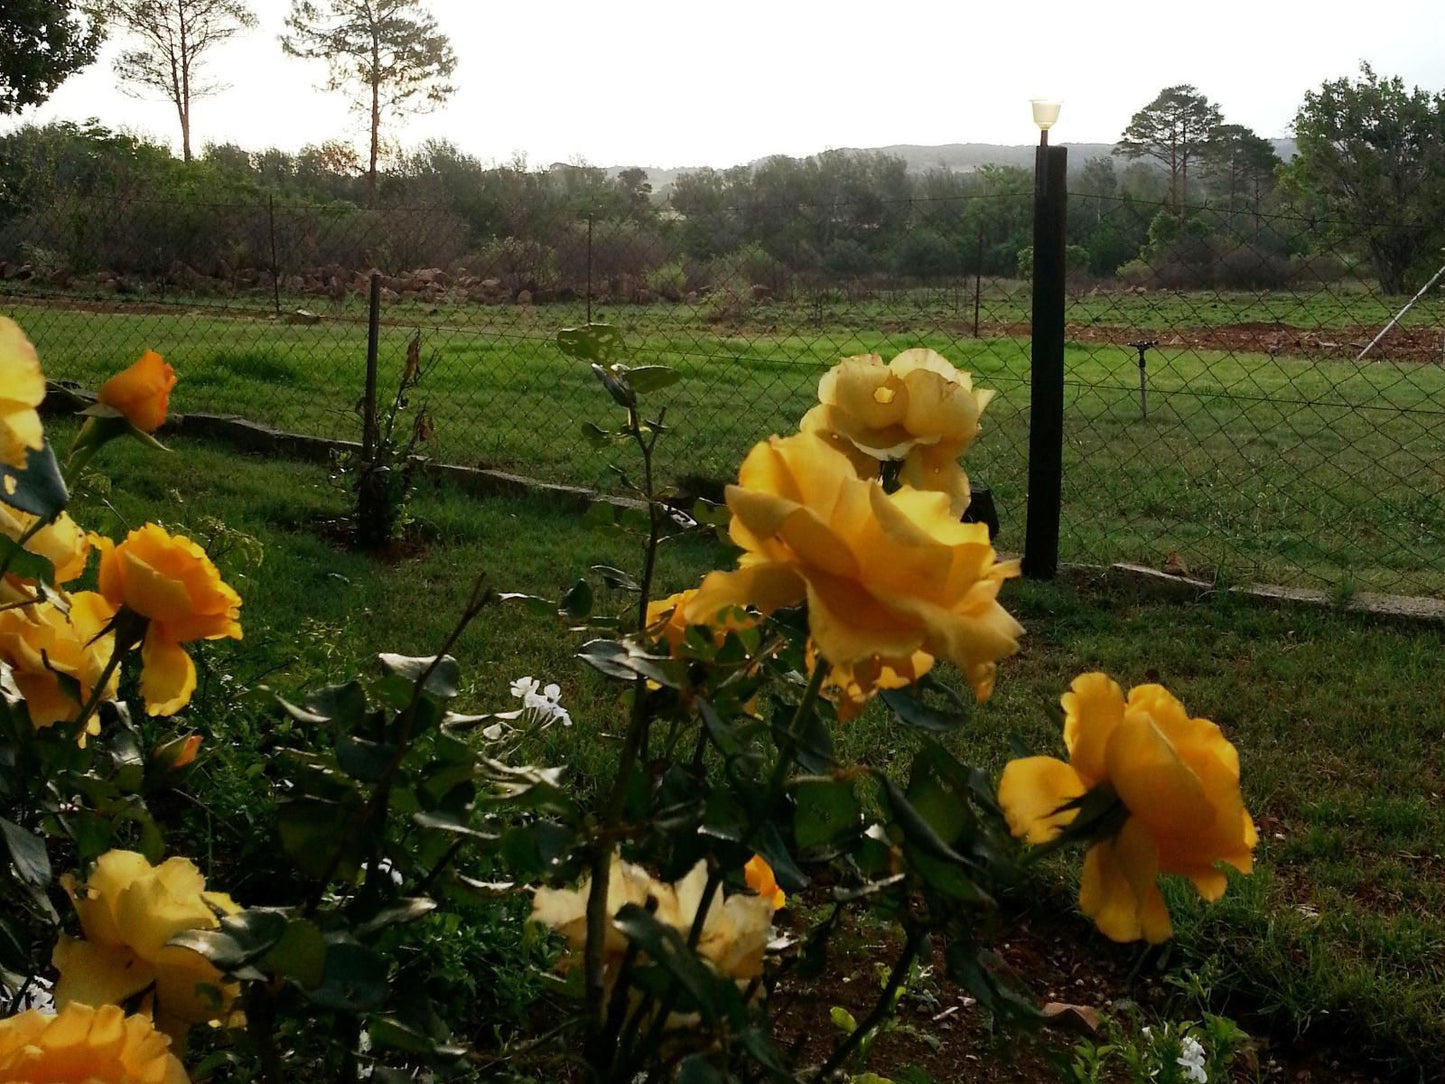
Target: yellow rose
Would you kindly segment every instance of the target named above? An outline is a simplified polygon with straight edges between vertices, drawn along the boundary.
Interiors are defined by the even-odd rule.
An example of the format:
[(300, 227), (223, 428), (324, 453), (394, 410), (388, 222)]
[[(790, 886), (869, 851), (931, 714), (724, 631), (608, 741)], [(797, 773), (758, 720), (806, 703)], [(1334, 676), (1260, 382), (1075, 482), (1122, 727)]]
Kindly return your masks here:
[(40, 451), (44, 445), (42, 423), (37, 409), (45, 397), (46, 385), (35, 349), (18, 325), (10, 318), (0, 317), (0, 465), (24, 470), (29, 450)]
[(845, 358), (819, 381), (819, 405), (806, 414), (799, 428), (825, 436), (846, 453), (864, 478), (878, 477), (880, 461), (903, 460), (899, 479), (905, 486), (948, 493), (954, 514), (961, 515), (971, 499), (968, 478), (957, 462), (979, 433), (979, 417), (995, 393), (991, 390), (974, 389), (970, 373), (959, 370), (932, 349), (917, 348), (904, 351), (886, 365), (878, 354)]
[[(833, 703), (839, 720), (845, 723), (859, 716), (873, 696), (879, 691), (905, 688), (914, 684), (932, 669), (935, 660), (928, 652), (919, 651), (906, 658), (885, 660), (875, 657), (852, 664), (835, 665), (829, 670), (822, 688), (823, 695)], [(808, 670), (811, 677), (816, 661), (816, 650), (810, 640), (807, 653)], [(991, 694), (993, 677), (989, 675), (983, 691), (978, 694), (984, 698)]]
[(0, 1082), (43, 1084), (188, 1084), (189, 1078), (181, 1062), (171, 1053), (169, 1040), (143, 1015), (126, 1016), (119, 1007), (71, 1004), (52, 1016), (32, 1010), (0, 1021)]
[[(772, 898), (737, 893), (727, 897), (718, 890), (706, 915), (696, 950), (719, 973), (744, 985), (761, 974), (774, 911)], [(655, 917), (687, 939), (700, 906), (707, 879), (706, 863), (699, 861), (683, 879), (673, 884), (656, 881), (642, 868), (614, 855), (608, 885), (607, 914), (614, 915), (628, 903), (645, 906), (649, 898), (656, 900)], [(530, 919), (564, 935), (573, 953), (580, 956), (586, 945), (586, 906), (591, 882), (590, 875), (575, 889), (536, 889)], [(629, 944), (624, 934), (609, 922), (604, 947), (606, 982), (609, 990)]]
[[(80, 592), (68, 597), (69, 615), (50, 602), (0, 610), (0, 659), (12, 666), (12, 677), (24, 698), (32, 724), (39, 729), (78, 718), (82, 705), (100, 681), (114, 649), (114, 636), (104, 631), (114, 613), (104, 599), (96, 592)], [(106, 680), (102, 700), (116, 699), (119, 674), (113, 670)], [(99, 719), (93, 716), (86, 727), (87, 734), (99, 734)], [(78, 685), (79, 701), (74, 694)]]
[[(79, 577), (85, 570), (91, 545), (86, 534), (67, 513), (62, 511), (56, 519), (42, 527), (25, 541), (24, 548), (47, 559), (55, 567), (55, 584), (64, 584)], [(17, 542), (33, 527), (39, 517), (4, 504), (0, 502), (0, 532)]]
[(172, 715), (188, 703), (196, 684), (195, 666), (180, 644), (199, 639), (241, 638), (239, 594), (221, 580), (218, 570), (199, 546), (183, 536), (172, 536), (158, 525), (149, 524), (132, 532), (118, 545), (101, 537), (92, 537), (101, 554), (98, 589), (108, 601), (148, 620), (142, 650), (141, 690), (149, 715)]
[[(670, 654), (674, 656), (680, 655), (690, 623), (687, 619), (687, 607), (696, 594), (696, 589), (689, 589), (650, 603), (647, 610), (646, 621), (647, 632), (655, 638), (667, 644)], [(757, 622), (739, 611), (734, 610), (709, 623), (714, 635), (714, 642), (720, 646), (729, 631), (739, 631), (754, 626)]]
[(996, 601), (1004, 580), (1019, 574), (1017, 562), (997, 562), (985, 525), (958, 523), (944, 494), (906, 488), (889, 495), (878, 481), (859, 479), (845, 455), (812, 433), (757, 444), (744, 462), (737, 485), (727, 487), (731, 539), (745, 551), (736, 571), (709, 573), (686, 608), (687, 620), (704, 624), (727, 606), (752, 606), (765, 613), (807, 601), (811, 637), (818, 653), (865, 697), (886, 684), (882, 675), (917, 675), (939, 657), (957, 664), (981, 700), (991, 694), (998, 659), (1014, 653), (1022, 628)]
[(53, 992), (58, 1006), (74, 1003), (97, 1005), (120, 1003), (145, 992), (159, 1028), (180, 1042), (191, 1024), (226, 1019), (238, 988), (224, 986), (221, 974), (203, 955), (166, 943), (184, 930), (217, 928), (217, 912), (234, 913), (240, 909), (227, 894), (206, 891), (204, 878), (188, 859), (173, 857), (155, 868), (139, 853), (111, 850), (99, 858), (82, 888), (71, 875), (61, 878), (79, 915), (84, 940), (61, 935), (52, 960), (60, 975)]
[(786, 906), (786, 895), (778, 885), (772, 867), (761, 855), (755, 855), (744, 867), (745, 882), (761, 898), (767, 900), (774, 911), (778, 910)]
[(136, 428), (148, 433), (154, 432), (165, 421), (170, 393), (177, 380), (173, 368), (157, 353), (147, 350), (134, 364), (108, 379), (101, 387), (98, 394), (99, 401), (121, 412)]
[(1064, 740), (1070, 756), (1068, 763), (1049, 757), (1031, 757), (1009, 762), (1000, 781), (999, 800), (1014, 834), (1039, 844), (1054, 838), (1078, 813), (1063, 806), (1099, 786), (1109, 786), (1128, 814), (1118, 835), (1095, 844), (1085, 857), (1079, 903), (1106, 936), (1117, 941), (1147, 940), (1156, 944), (1171, 936), (1171, 921), (1155, 880), (1159, 873), (1187, 876), (1206, 900), (1218, 900), (1228, 884), (1220, 862), (1250, 873), (1257, 832), (1242, 802), (1238, 753), (1212, 721), (1190, 717), (1182, 704), (1160, 685), (1133, 687), (1126, 701), (1120, 686), (1100, 672), (1078, 676), (1060, 700), (1065, 712)]

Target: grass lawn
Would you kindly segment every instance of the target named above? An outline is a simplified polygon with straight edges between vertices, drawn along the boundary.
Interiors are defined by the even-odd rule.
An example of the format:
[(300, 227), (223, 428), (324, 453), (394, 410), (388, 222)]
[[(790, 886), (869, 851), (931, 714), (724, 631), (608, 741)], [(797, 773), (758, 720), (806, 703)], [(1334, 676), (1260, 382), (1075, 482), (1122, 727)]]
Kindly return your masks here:
[[(1068, 346), (1062, 559), (1070, 562), (1166, 564), (1174, 554), (1193, 572), (1246, 580), (1445, 597), (1445, 366), (1422, 362), (1353, 363), (1166, 344), (1149, 355), (1149, 418), (1140, 418), (1136, 354), (1127, 348), (1079, 339)], [(597, 310), (624, 326), (635, 362), (674, 365), (686, 379), (653, 397), (678, 431), (663, 469), (725, 480), (760, 433), (790, 431), (815, 398), (817, 379), (840, 355), (930, 345), (998, 391), (967, 469), (993, 488), (1003, 521), (1002, 548), (1022, 548), (1029, 402), (1029, 344), (1015, 337), (970, 338), (968, 298), (944, 291), (808, 307), (799, 303), (757, 306), (741, 325), (716, 324), (694, 307), (659, 305)], [(294, 326), (274, 320), (268, 310), (220, 310), (211, 302), (118, 312), (80, 311), (71, 300), (42, 305), (11, 298), (0, 309), (18, 318), (36, 341), (49, 375), (92, 387), (147, 346), (162, 351), (181, 372), (175, 409), (232, 413), (297, 431), (355, 437), (367, 331), (357, 303), (309, 302), (327, 313), (320, 324)], [(580, 305), (428, 308), (410, 301), (388, 308), (381, 343), (383, 388), (394, 379), (417, 326), (433, 370), (414, 399), (436, 416), (435, 457), (611, 489), (617, 482), (579, 432), (584, 421), (603, 420), (604, 400), (585, 372), (562, 356), (550, 339), (557, 328), (584, 319)], [(1248, 295), (1107, 295), (1078, 297), (1070, 306), (1070, 324), (1111, 323), (1147, 334), (1161, 327), (1281, 319), (1307, 327), (1376, 326), (1388, 318), (1387, 304), (1372, 294), (1331, 290), (1306, 299)], [(1015, 288), (986, 297), (985, 325), (1026, 322), (1026, 298)], [(1439, 303), (1429, 298), (1412, 318), (1440, 323)]]
[[(1304, 1028), (1435, 1080), (1445, 1071), (1445, 750), (1445, 654), (1438, 629), (1376, 623), (1339, 611), (1264, 608), (1224, 596), (1187, 606), (1078, 586), (1014, 583), (1004, 599), (1030, 630), (1020, 655), (1002, 664), (997, 693), (955, 741), (962, 754), (996, 772), (1016, 739), (1038, 752), (1060, 752), (1061, 742), (1044, 709), (1082, 669), (1104, 668), (1126, 685), (1161, 679), (1195, 712), (1216, 719), (1241, 751), (1245, 797), (1261, 828), (1260, 869), (1211, 908), (1168, 885), (1178, 935), (1171, 949), (1141, 961), (1146, 968), (1215, 962), (1216, 990), (1237, 1012), (1263, 1013), (1280, 1035)], [(118, 483), (105, 507), (94, 496), (82, 499), (76, 517), (93, 526), (114, 514), (133, 524), (148, 518), (197, 527), (210, 515), (261, 540), (265, 563), (239, 580), (246, 638), (205, 652), (203, 703), (226, 705), (189, 721), (217, 742), (264, 743), (262, 696), (242, 692), (259, 681), (288, 693), (355, 673), (378, 649), (425, 654), (443, 639), (471, 579), (484, 569), (497, 588), (555, 595), (595, 563), (633, 565), (634, 544), (537, 500), (478, 500), (451, 493), (425, 492), (415, 504), (430, 544), (395, 564), (341, 551), (321, 536), (317, 522), (342, 511), (343, 499), (318, 467), (241, 457), (211, 446), (178, 441), (174, 457), (162, 460), (133, 446), (121, 447), (107, 465)], [(571, 657), (577, 644), (553, 621), (517, 610), (498, 611), (473, 625), (456, 649), (464, 670), (463, 709), (494, 710), (508, 705), (508, 682), (524, 674), (560, 682), (576, 726), (549, 730), (527, 755), (567, 765), (584, 793), (608, 773), (615, 754), (608, 734), (620, 716), (615, 690)], [(882, 764), (904, 762), (912, 739), (872, 711), (839, 733), (840, 752)], [(665, 548), (660, 587), (678, 589), (729, 558), (718, 546), (694, 541)], [(250, 796), (242, 780), (215, 779), (218, 819), (244, 816)], [(1045, 874), (1044, 907), (1068, 896), (1076, 861)], [(1136, 959), (1097, 940), (1098, 952)], [(229, 890), (246, 899), (244, 879)]]

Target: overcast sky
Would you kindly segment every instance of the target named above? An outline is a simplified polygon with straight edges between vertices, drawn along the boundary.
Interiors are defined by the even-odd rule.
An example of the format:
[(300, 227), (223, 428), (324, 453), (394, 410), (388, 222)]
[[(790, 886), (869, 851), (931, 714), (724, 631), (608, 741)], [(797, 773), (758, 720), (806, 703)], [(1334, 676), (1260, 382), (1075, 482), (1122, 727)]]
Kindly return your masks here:
[[(1282, 137), (1307, 88), (1356, 70), (1359, 61), (1433, 89), (1445, 88), (1445, 0), (1377, 0), (1367, 5), (1331, 0), (1215, 0), (1207, 4), (1160, 0), (929, 2), (925, 0), (731, 0), (718, 4), (644, 0), (615, 4), (569, 0), (432, 0), (432, 9), (458, 52), (457, 92), (446, 107), (393, 129), (406, 144), (441, 135), (489, 162), (522, 153), (535, 165), (581, 158), (598, 165), (730, 165), (772, 153), (807, 154), (827, 148), (962, 142), (1026, 143), (1034, 139), (1026, 100), (1044, 95), (1065, 100), (1055, 141), (1113, 142), (1133, 112), (1167, 84), (1190, 82), (1221, 104), (1227, 119)], [(338, 136), (358, 140), (364, 129), (342, 96), (318, 90), (325, 66), (284, 57), (276, 41), (291, 0), (251, 0), (260, 28), (210, 55), (209, 72), (231, 88), (193, 105), (193, 146), (215, 141), (292, 150)], [(113, 41), (95, 66), (64, 84), (49, 102), (20, 120), (99, 119), (109, 126), (146, 132), (178, 144), (174, 108), (121, 95), (111, 72)]]

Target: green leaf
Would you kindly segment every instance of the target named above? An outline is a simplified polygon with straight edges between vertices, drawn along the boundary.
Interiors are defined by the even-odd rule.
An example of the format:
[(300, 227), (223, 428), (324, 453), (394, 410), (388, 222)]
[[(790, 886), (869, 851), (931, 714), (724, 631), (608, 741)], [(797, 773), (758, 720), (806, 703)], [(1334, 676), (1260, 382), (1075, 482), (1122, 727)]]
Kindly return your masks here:
[(422, 811), (412, 814), (412, 821), (419, 827), (437, 830), (456, 835), (461, 835), (484, 841), (494, 841), (500, 838), (498, 833), (475, 828), (466, 819), (459, 815), (440, 811), (427, 812)]
[(683, 1061), (676, 1077), (676, 1084), (724, 1084), (732, 1079), (709, 1063), (702, 1054), (690, 1056)]
[(264, 908), (253, 908), (220, 917), (219, 928), (183, 930), (175, 935), (166, 943), (194, 951), (204, 956), (223, 972), (234, 972), (252, 964), (272, 949), (286, 934), (288, 923), (286, 914), (280, 910)]
[(439, 662), (433, 657), (411, 657), (382, 652), (377, 658), (387, 675), (398, 678), (413, 686), (436, 663), (427, 676), (423, 687), (425, 692), (441, 699), (450, 700), (459, 694), (460, 669), (456, 660), (450, 656), (442, 656)]
[(591, 367), (593, 374), (602, 384), (614, 401), (619, 405), (630, 410), (636, 406), (636, 394), (626, 381), (626, 370), (620, 366), (605, 367), (594, 362)]
[(613, 325), (602, 323), (590, 323), (579, 327), (565, 328), (556, 333), (556, 343), (563, 353), (570, 357), (591, 362), (608, 362), (621, 353), (623, 348), (623, 340), (620, 330)]
[(609, 446), (615, 437), (613, 433), (590, 421), (582, 423), (581, 430), (584, 437), (595, 447), (600, 448)]
[(585, 620), (591, 613), (594, 600), (593, 592), (589, 583), (584, 579), (580, 579), (566, 592), (561, 601), (561, 611), (570, 619), (576, 621)]
[(851, 1035), (857, 1028), (857, 1021), (847, 1009), (841, 1006), (833, 1006), (830, 1010), (829, 1016), (834, 1025), (846, 1035)]
[(6, 916), (0, 914), (0, 968), (14, 973), (25, 973), (30, 965), (30, 958), (24, 944), (25, 939)]
[(553, 616), (556, 612), (558, 607), (556, 602), (542, 597), (521, 593), (512, 592), (499, 594), (497, 598), (500, 603), (512, 603), (521, 605), (530, 613), (536, 616), (547, 617)]
[(625, 373), (627, 382), (635, 392), (646, 393), (662, 389), (676, 383), (681, 380), (680, 372), (667, 366), (650, 365), (628, 368)]
[(666, 657), (650, 655), (631, 641), (614, 641), (599, 639), (584, 644), (577, 656), (605, 675), (624, 680), (633, 680), (640, 675), (669, 688), (678, 688), (682, 685), (680, 665)]
[(756, 842), (757, 850), (773, 869), (777, 882), (788, 893), (801, 892), (809, 886), (809, 879), (794, 860), (776, 824), (770, 821), (764, 823), (758, 832)]
[(54, 583), (54, 567), (51, 561), (39, 554), (27, 550), (8, 535), (0, 534), (0, 568), (6, 573), (49, 584)]
[(321, 1007), (340, 1012), (364, 1012), (372, 1010), (384, 1002), (388, 986), (389, 966), (384, 956), (352, 940), (339, 938), (328, 942), (321, 981), (314, 990), (307, 991), (308, 999)]
[(39, 887), (48, 885), (53, 877), (44, 839), (8, 819), (0, 818), (0, 838), (4, 844), (16, 873), (24, 883)]
[(0, 463), (0, 501), (43, 519), (51, 519), (67, 506), (69, 494), (52, 445), (46, 438), (42, 451), (29, 451), (24, 471)]
[(323, 934), (318, 926), (310, 920), (298, 919), (288, 923), (284, 932), (265, 958), (265, 966), (306, 989), (315, 988), (322, 980), (326, 950)]
[(365, 937), (388, 926), (414, 921), (434, 911), (437, 905), (434, 900), (424, 897), (413, 897), (400, 900), (382, 909), (364, 923), (357, 927), (357, 935)]
[(336, 749), (337, 764), (346, 774), (363, 783), (375, 783), (381, 778), (396, 753), (396, 747), (390, 744), (374, 742), (343, 733), (337, 740)]
[(795, 791), (794, 836), (798, 847), (804, 851), (833, 844), (845, 837), (856, 833), (861, 822), (862, 806), (852, 781), (839, 780), (831, 782), (807, 782), (798, 785)]
[[(604, 565), (592, 565), (591, 570), (600, 576), (609, 588), (635, 593), (640, 592), (641, 588), (639, 583), (629, 574), (612, 566)], [(609, 513), (608, 522), (612, 520)]]
[(366, 715), (367, 705), (365, 692), (360, 682), (355, 680), (342, 684), (327, 686), (306, 695), (300, 708), (278, 697), (283, 710), (295, 720), (306, 725), (323, 725), (335, 722), (348, 729), (358, 726)]
[[(277, 827), (284, 852), (300, 870), (313, 877), (323, 876), (349, 825), (362, 814), (360, 798), (353, 796), (342, 802), (305, 798), (278, 803), (276, 814)], [(335, 874), (344, 879), (353, 879), (358, 871), (359, 851), (366, 841), (358, 837), (342, 856)]]
[[(902, 723), (917, 729), (932, 733), (947, 733), (955, 730), (967, 722), (970, 714), (970, 705), (955, 691), (936, 679), (932, 674), (926, 674), (911, 688), (881, 691), (880, 697)], [(934, 706), (924, 702), (924, 692), (934, 692), (945, 701), (943, 706)]]

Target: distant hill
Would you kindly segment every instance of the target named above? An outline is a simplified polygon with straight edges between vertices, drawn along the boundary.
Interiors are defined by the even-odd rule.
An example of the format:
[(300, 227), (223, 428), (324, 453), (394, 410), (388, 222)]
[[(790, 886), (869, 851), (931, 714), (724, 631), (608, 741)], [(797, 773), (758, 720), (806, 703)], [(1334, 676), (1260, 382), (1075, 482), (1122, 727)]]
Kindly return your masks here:
[[(1008, 165), (1028, 168), (1032, 166), (1035, 150), (1034, 144), (1012, 145), (977, 143), (954, 143), (934, 146), (903, 144), (862, 149), (842, 148), (848, 153), (882, 153), (902, 158), (911, 172), (923, 172), (937, 168), (966, 172), (987, 165)], [(1064, 143), (1070, 150), (1070, 172), (1080, 170), (1090, 159), (1111, 154), (1114, 145), (1107, 143)], [(695, 171), (698, 167), (682, 167), (666, 168), (645, 166), (655, 194), (664, 195), (679, 175)], [(1287, 161), (1296, 155), (1295, 140), (1285, 138), (1271, 141), (1281, 158)], [(613, 166), (607, 171), (614, 176), (627, 166)], [(748, 164), (757, 165), (763, 158)]]

